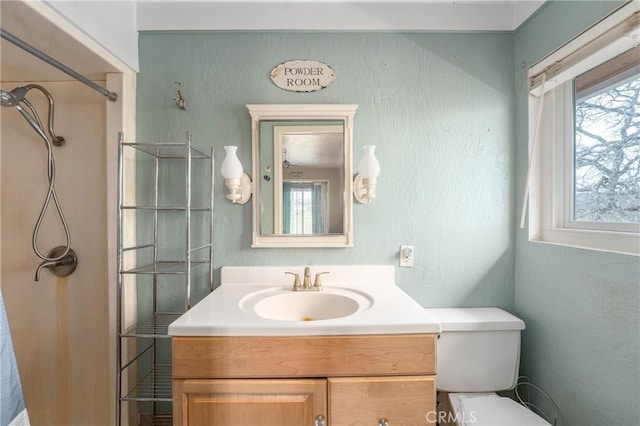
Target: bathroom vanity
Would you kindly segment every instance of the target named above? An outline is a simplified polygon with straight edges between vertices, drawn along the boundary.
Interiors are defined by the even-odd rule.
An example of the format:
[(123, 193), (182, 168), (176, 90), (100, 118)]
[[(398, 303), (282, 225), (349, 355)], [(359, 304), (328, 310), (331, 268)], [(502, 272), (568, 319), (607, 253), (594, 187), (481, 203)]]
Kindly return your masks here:
[(244, 425), (270, 424), (265, 419), (278, 419), (277, 425), (313, 425), (319, 416), (334, 425), (367, 424), (377, 425), (383, 417), (391, 424), (424, 424), (426, 413), (435, 410), (435, 336), (431, 334), (409, 334), (405, 335), (383, 335), (263, 337), (175, 337), (173, 343), (174, 411), (174, 424), (207, 425), (229, 424)]
[[(300, 267), (285, 268), (277, 267), (222, 268), (222, 285), (169, 327), (173, 349), (173, 385), (174, 425), (260, 425), (276, 424), (280, 426), (369, 424), (373, 425), (428, 424), (426, 414), (435, 412), (436, 339), (441, 325), (393, 282), (393, 267), (311, 266), (312, 274), (329, 271), (323, 278), (323, 291), (290, 291), (293, 281), (286, 271), (303, 272)], [(273, 319), (276, 314), (268, 310), (281, 303), (280, 319)], [(322, 306), (321, 311), (313, 310), (313, 301)], [(353, 304), (340, 301), (342, 297), (354, 300)], [(323, 310), (328, 317), (317, 319)]]

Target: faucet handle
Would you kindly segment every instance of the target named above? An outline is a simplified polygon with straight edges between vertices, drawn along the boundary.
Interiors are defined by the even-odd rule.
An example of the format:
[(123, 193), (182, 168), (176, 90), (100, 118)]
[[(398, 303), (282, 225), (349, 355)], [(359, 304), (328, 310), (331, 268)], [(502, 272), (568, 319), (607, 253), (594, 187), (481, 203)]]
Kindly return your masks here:
[(317, 273), (315, 277), (315, 280), (312, 289), (315, 291), (321, 291), (322, 289), (321, 279), (321, 275), (330, 273), (327, 271), (325, 272)]
[[(35, 281), (39, 281), (40, 277), (40, 273), (43, 268), (48, 268), (54, 274), (59, 277), (66, 277), (74, 272), (78, 264), (77, 256), (73, 249), (62, 246), (57, 246), (49, 252), (48, 256), (49, 260), (43, 260), (37, 268), (35, 275)], [(62, 257), (61, 257), (66, 251), (66, 254)]]
[(299, 275), (298, 273), (290, 272), (285, 272), (285, 274), (295, 275), (294, 276), (294, 283), (292, 289), (292, 291), (297, 291), (301, 289), (302, 287), (302, 285), (300, 281)]

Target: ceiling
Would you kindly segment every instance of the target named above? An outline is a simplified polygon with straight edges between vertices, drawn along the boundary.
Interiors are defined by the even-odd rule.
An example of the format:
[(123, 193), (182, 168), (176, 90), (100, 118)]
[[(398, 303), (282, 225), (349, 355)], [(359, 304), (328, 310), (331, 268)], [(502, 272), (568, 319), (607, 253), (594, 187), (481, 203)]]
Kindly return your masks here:
[[(513, 31), (543, 4), (545, 0), (460, 0), (326, 0), (322, 1), (304, 0), (192, 0), (137, 0), (137, 31), (171, 30), (305, 30), (328, 31), (336, 30), (361, 31)], [(87, 47), (68, 34), (58, 30), (56, 26), (41, 16), (33, 13), (33, 4), (26, 6), (24, 1), (0, 0), (1, 27), (64, 64), (93, 80), (103, 80), (106, 72), (118, 72), (99, 55), (87, 51)], [(3, 39), (0, 45), (1, 70), (0, 75), (2, 81), (43, 81), (70, 80), (70, 77)], [(61, 15), (60, 20), (69, 25), (67, 18)]]

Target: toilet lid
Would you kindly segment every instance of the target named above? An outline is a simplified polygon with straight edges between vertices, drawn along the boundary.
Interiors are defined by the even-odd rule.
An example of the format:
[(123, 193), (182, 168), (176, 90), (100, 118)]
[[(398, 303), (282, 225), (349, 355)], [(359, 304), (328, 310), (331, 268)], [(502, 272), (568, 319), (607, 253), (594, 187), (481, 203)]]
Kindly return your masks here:
[(466, 424), (476, 426), (550, 426), (550, 424), (542, 418), (522, 405), (509, 398), (493, 395), (464, 398), (460, 400), (463, 413), (463, 418)]

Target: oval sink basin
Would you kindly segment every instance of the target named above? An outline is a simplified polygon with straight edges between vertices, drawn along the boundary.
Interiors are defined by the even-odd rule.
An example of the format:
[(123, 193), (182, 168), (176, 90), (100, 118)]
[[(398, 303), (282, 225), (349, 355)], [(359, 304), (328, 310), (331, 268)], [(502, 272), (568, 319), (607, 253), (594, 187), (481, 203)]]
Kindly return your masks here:
[(369, 308), (372, 303), (370, 298), (360, 293), (348, 290), (335, 290), (327, 291), (325, 286), (325, 290), (319, 292), (311, 291), (300, 291), (296, 292), (284, 290), (261, 292), (248, 296), (241, 301), (241, 306), (245, 311), (253, 313), (260, 317), (271, 320), (290, 321), (313, 321), (343, 318)]

